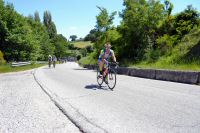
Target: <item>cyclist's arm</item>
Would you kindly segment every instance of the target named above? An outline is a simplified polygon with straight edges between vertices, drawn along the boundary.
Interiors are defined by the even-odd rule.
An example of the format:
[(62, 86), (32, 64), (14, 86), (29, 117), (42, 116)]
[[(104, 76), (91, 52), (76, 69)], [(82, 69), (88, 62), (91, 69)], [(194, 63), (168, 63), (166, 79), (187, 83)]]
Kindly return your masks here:
[(113, 50), (112, 53), (112, 58), (114, 62), (116, 62), (116, 58)]
[(102, 49), (99, 56), (99, 59), (103, 60), (104, 58), (104, 51)]

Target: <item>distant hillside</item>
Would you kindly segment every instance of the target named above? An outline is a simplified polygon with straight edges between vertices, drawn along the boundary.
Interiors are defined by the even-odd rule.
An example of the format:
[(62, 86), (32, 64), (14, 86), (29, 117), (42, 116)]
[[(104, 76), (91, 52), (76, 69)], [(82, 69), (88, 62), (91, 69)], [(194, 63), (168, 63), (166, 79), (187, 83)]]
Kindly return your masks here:
[(144, 61), (141, 62), (137, 64), (129, 65), (133, 67), (160, 69), (164, 69), (181, 70), (191, 70), (200, 71), (200, 28), (196, 28), (194, 29), (184, 37), (183, 38), (173, 49), (173, 50), (160, 58), (155, 62), (151, 63)]
[(90, 46), (94, 44), (89, 41), (78, 41), (76, 42), (71, 42), (71, 44), (74, 44), (74, 47), (81, 48), (87, 48), (85, 47)]
[(200, 63), (200, 28), (195, 28), (183, 38), (177, 46), (175, 46), (170, 55), (166, 56), (168, 63)]

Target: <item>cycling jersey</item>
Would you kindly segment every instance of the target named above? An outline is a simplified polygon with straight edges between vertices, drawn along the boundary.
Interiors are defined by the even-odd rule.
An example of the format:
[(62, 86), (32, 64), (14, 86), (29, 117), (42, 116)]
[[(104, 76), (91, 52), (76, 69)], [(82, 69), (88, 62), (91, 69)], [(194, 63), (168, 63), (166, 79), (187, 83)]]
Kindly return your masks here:
[(105, 49), (103, 50), (101, 50), (98, 60), (102, 60), (102, 56), (103, 57), (107, 60), (112, 56), (113, 56), (113, 52), (114, 54), (113, 50), (110, 49), (110, 50), (109, 54), (107, 54)]

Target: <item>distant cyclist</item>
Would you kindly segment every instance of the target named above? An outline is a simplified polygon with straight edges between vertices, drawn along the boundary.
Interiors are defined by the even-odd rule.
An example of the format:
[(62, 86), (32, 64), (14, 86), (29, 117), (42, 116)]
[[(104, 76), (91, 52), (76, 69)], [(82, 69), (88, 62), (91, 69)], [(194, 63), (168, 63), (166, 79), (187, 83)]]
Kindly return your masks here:
[(105, 77), (105, 83), (108, 83), (108, 77), (106, 75), (108, 71), (108, 66), (107, 68), (108, 61), (111, 57), (113, 61), (116, 62), (116, 58), (113, 50), (109, 49), (111, 48), (111, 45), (108, 41), (105, 45), (105, 48), (101, 50), (98, 60), (98, 62), (100, 73), (101, 78), (102, 76)]
[(48, 57), (48, 59), (49, 69), (51, 67), (52, 57), (50, 54)]
[(54, 54), (52, 59), (53, 63), (53, 67), (55, 68), (56, 63), (57, 59), (55, 55)]

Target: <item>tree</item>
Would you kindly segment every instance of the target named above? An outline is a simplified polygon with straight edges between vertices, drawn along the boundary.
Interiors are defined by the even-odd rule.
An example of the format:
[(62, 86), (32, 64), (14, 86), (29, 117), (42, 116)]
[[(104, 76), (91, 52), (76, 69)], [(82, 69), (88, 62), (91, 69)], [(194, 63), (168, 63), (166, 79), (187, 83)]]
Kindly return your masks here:
[(61, 34), (58, 35), (57, 34), (53, 41), (55, 46), (55, 52), (54, 52), (57, 57), (62, 57), (67, 55), (68, 45), (67, 39)]
[[(25, 17), (15, 11), (13, 4), (10, 4), (4, 5), (4, 1), (0, 0), (0, 50), (4, 54), (4, 58), (8, 61), (13, 61), (13, 60), (17, 61), (38, 60), (46, 60), (49, 54), (55, 54), (58, 56), (62, 56), (66, 54), (67, 48), (68, 43), (66, 38), (65, 38), (61, 35), (57, 35), (56, 31), (56, 27), (52, 20), (52, 18), (50, 12), (46, 11), (44, 13), (44, 23), (43, 25), (40, 21), (39, 14), (36, 10), (33, 17), (33, 15), (29, 15), (28, 17)], [(3, 56), (1, 53), (0, 57), (2, 63), (2, 58)]]
[(174, 22), (175, 24), (175, 17), (171, 15), (171, 13), (174, 7), (172, 3), (171, 4), (170, 0), (165, 0), (164, 3), (165, 4), (164, 7), (165, 16), (166, 16), (164, 20), (162, 21), (158, 27), (157, 32), (159, 35), (160, 36), (165, 35), (163, 34), (167, 34), (171, 35), (175, 33)]
[(71, 41), (76, 41), (77, 36), (75, 35), (71, 35), (70, 37)]
[(175, 19), (175, 27), (176, 31), (180, 38), (184, 36), (183, 35), (187, 34), (195, 25), (199, 25), (198, 20), (200, 15), (197, 10), (192, 7), (192, 5), (189, 5), (184, 11), (178, 14), (177, 15)]
[(100, 34), (97, 36), (101, 36), (100, 40), (104, 40), (106, 41), (104, 42), (109, 41), (109, 35), (108, 37), (107, 32), (111, 27), (113, 23), (114, 17), (116, 15), (116, 11), (111, 13), (110, 16), (106, 8), (101, 7), (97, 6), (97, 7), (100, 11), (100, 12), (96, 17), (96, 26), (95, 26), (97, 30), (99, 33)]
[(103, 48), (102, 47), (105, 43), (106, 42), (110, 40), (109, 33), (108, 35), (108, 30), (111, 29), (113, 23), (114, 17), (116, 14), (116, 12), (111, 12), (113, 13), (109, 14), (106, 8), (101, 7), (97, 6), (97, 7), (100, 11), (100, 12), (96, 17), (96, 26), (95, 24), (96, 31), (94, 31), (96, 38), (96, 43), (94, 45), (95, 50), (96, 54), (95, 57), (96, 55), (95, 59), (97, 57), (99, 52), (101, 51), (99, 50)]
[(55, 36), (57, 33), (56, 27), (53, 21), (52, 22), (52, 17), (50, 12), (49, 11), (45, 11), (44, 13), (43, 20), (44, 25), (46, 26), (50, 37), (51, 38), (55, 37)]
[(124, 50), (120, 53), (122, 57), (127, 58), (135, 60), (139, 60), (143, 58), (144, 57), (145, 49), (153, 47), (154, 43), (155, 32), (160, 21), (164, 19), (163, 13), (164, 11), (163, 6), (159, 1), (153, 0), (147, 0), (149, 1), (143, 0), (125, 0), (123, 4), (124, 4), (125, 8), (120, 14), (122, 21), (119, 30), (122, 36), (122, 40), (121, 41), (122, 43), (120, 47)]
[(164, 9), (168, 17), (170, 16), (172, 11), (174, 7), (172, 3), (171, 4), (170, 0), (165, 0), (164, 3), (165, 4)]
[(97, 34), (97, 29), (94, 29), (90, 30), (89, 34), (85, 36), (87, 37), (84, 38), (84, 41), (88, 41), (95, 42), (97, 41), (97, 36), (98, 32)]
[(107, 9), (102, 7), (97, 6), (97, 7), (100, 11), (99, 15), (97, 16), (96, 17), (96, 21), (97, 19), (96, 23), (97, 23), (95, 27), (99, 30), (97, 31), (101, 31), (104, 32), (108, 30), (111, 26), (113, 23), (114, 16), (116, 15), (116, 11), (111, 13), (111, 15), (109, 15)]
[(37, 10), (34, 14), (34, 19), (36, 22), (40, 22), (40, 18), (39, 13)]

